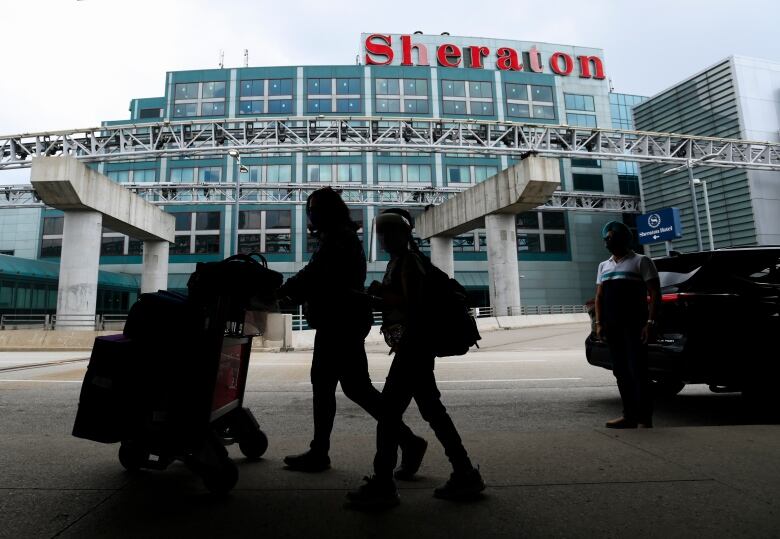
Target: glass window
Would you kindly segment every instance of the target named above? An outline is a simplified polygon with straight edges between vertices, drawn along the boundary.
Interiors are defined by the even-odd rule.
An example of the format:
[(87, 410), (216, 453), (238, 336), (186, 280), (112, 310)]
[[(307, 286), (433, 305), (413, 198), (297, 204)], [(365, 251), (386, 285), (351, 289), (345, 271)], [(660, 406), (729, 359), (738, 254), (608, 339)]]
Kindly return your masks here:
[(101, 245), (100, 256), (118, 256), (124, 254), (124, 237), (118, 236), (120, 237), (103, 237), (101, 241)]
[(423, 114), (429, 112), (428, 101), (427, 99), (406, 99), (405, 102), (404, 112), (410, 114), (416, 113), (417, 114)]
[(50, 257), (60, 257), (61, 255), (62, 241), (61, 237), (56, 239), (41, 239), (41, 258)]
[(328, 95), (332, 94), (331, 87), (331, 78), (325, 78), (321, 79), (317, 78), (307, 80), (308, 94), (313, 95)]
[(268, 165), (268, 173), (267, 182), (272, 183), (289, 183), (291, 180), (291, 165)]
[(239, 212), (239, 229), (262, 229), (262, 211), (258, 210), (243, 210)]
[(460, 81), (442, 80), (442, 95), (445, 97), (465, 97), (465, 81)]
[(446, 114), (466, 114), (466, 102), (464, 101), (447, 100), (442, 102), (442, 111)]
[(336, 99), (337, 107), (336, 112), (343, 113), (357, 113), (361, 111), (360, 99), (349, 98), (351, 99)]
[(225, 111), (225, 102), (206, 102), (202, 104), (201, 116), (205, 116), (224, 115)]
[(360, 94), (360, 79), (356, 78), (345, 79), (340, 78), (336, 80), (336, 93), (339, 95), (353, 95)]
[(31, 299), (30, 286), (25, 284), (18, 284), (16, 288), (15, 301), (15, 308), (20, 309), (29, 309), (30, 307)]
[(497, 167), (491, 166), (475, 166), (475, 182), (481, 182), (497, 174), (498, 170)]
[(360, 182), (362, 179), (362, 166), (358, 164), (337, 164), (337, 182)]
[(45, 217), (43, 221), (43, 235), (59, 235), (63, 234), (64, 224), (64, 217)]
[(170, 181), (176, 183), (194, 183), (194, 168), (175, 168), (170, 170)]
[(240, 253), (248, 254), (254, 252), (262, 252), (262, 238), (261, 234), (239, 234), (238, 239), (238, 249)]
[(260, 96), (264, 95), (264, 80), (248, 80), (246, 81), (242, 81), (241, 85), (241, 89), (240, 96)]
[(574, 110), (595, 112), (594, 96), (587, 95), (569, 94), (564, 94), (565, 104), (566, 108), (570, 110)]
[(601, 175), (587, 174), (579, 174), (576, 173), (572, 174), (573, 186), (575, 191), (604, 191), (603, 182), (603, 178)]
[(378, 181), (383, 182), (402, 182), (402, 165), (398, 164), (380, 164), (377, 168)]
[(186, 99), (198, 99), (198, 83), (185, 83), (183, 84), (175, 84), (175, 100)]
[(291, 223), (292, 215), (290, 210), (266, 210), (266, 222), (265, 229), (284, 228), (291, 228)]
[(241, 181), (249, 181), (255, 183), (259, 183), (262, 179), (262, 173), (263, 167), (259, 165), (252, 165), (248, 166), (249, 172), (247, 173), (242, 173)]
[[(573, 167), (596, 168), (601, 168), (601, 161), (596, 159), (571, 159), (571, 164)], [(618, 162), (618, 173), (620, 169), (620, 162)]]
[(545, 244), (545, 252), (567, 252), (567, 245), (566, 238), (565, 234), (544, 234)]
[(273, 96), (283, 96), (292, 95), (292, 79), (269, 79), (269, 86), (268, 95)]
[(431, 183), (431, 167), (428, 165), (407, 165), (407, 171), (408, 181), (410, 182)]
[(567, 113), (567, 123), (573, 126), (592, 127), (596, 127), (596, 115), (587, 114)]
[(292, 100), (270, 100), (268, 103), (268, 113), (273, 114), (286, 114), (291, 113), (292, 109)]
[(475, 249), (475, 239), (473, 233), (469, 233), (464, 235), (453, 237), (453, 252), (473, 252)]
[(162, 115), (162, 109), (158, 108), (144, 108), (139, 111), (139, 119), (160, 118)]
[(531, 85), (531, 95), (533, 101), (537, 101), (552, 102), (553, 100), (552, 86), (543, 86)]
[(221, 181), (221, 175), (222, 169), (219, 167), (203, 167), (199, 169), (198, 179), (202, 183), (216, 183)]
[(10, 281), (2, 281), (0, 284), (0, 307), (11, 307), (13, 299), (14, 284)]
[(174, 244), (170, 248), (170, 254), (190, 254), (190, 235), (176, 235)]
[(492, 98), (492, 83), (488, 82), (478, 81), (470, 81), (469, 84), (469, 93), (470, 97), (485, 98)]
[(563, 212), (554, 212), (547, 211), (541, 212), (542, 218), (542, 224), (545, 229), (565, 229), (565, 220)]
[(377, 98), (376, 101), (376, 111), (379, 113), (396, 113), (400, 112), (400, 99), (381, 99)]
[(332, 112), (332, 105), (330, 99), (307, 99), (307, 111), (310, 113), (325, 113)]
[(145, 169), (143, 170), (135, 170), (133, 173), (133, 182), (141, 183), (144, 182), (155, 182), (157, 174), (155, 169)]
[(492, 102), (477, 102), (471, 101), (471, 114), (481, 116), (489, 115), (493, 115), (494, 110)]
[(224, 82), (214, 81), (216, 82), (207, 82), (203, 83), (203, 91), (202, 98), (225, 98), (225, 93), (226, 83)]
[(523, 252), (541, 252), (541, 243), (539, 234), (534, 234), (518, 233), (517, 238), (518, 251)]
[(198, 115), (198, 108), (197, 103), (188, 103), (186, 104), (176, 104), (174, 107), (174, 117), (189, 117)]
[(411, 96), (428, 96), (428, 81), (425, 79), (404, 79), (404, 94)]
[(399, 79), (390, 79), (382, 78), (380, 79), (376, 79), (375, 84), (375, 93), (378, 95), (400, 95), (399, 84)]
[(551, 106), (546, 106), (534, 105), (533, 110), (533, 117), (537, 118), (554, 119), (555, 115), (554, 108)]
[(467, 166), (448, 166), (447, 169), (447, 177), (449, 183), (470, 183), (471, 179), (470, 168)]
[(538, 213), (534, 211), (529, 212), (525, 212), (518, 214), (516, 218), (517, 228), (522, 229), (539, 229)]
[(128, 244), (128, 255), (143, 255), (143, 241), (132, 238), (130, 238)]
[(528, 104), (521, 104), (509, 103), (507, 107), (507, 112), (509, 116), (518, 117), (530, 117), (530, 108)]
[(111, 180), (117, 182), (129, 182), (129, 171), (109, 171), (106, 176)]
[(240, 114), (264, 114), (264, 101), (258, 100), (244, 100), (246, 101), (241, 101), (239, 106)]
[(201, 235), (195, 237), (195, 254), (212, 254), (219, 253), (220, 249), (220, 239), (219, 235)]
[(291, 253), (291, 235), (288, 233), (272, 233), (266, 234), (265, 251), (267, 253)]
[(171, 214), (175, 216), (175, 231), (181, 231), (190, 230), (191, 226), (191, 214), (188, 212), (185, 213), (181, 212)]
[(332, 182), (332, 174), (331, 165), (308, 165), (307, 169), (308, 173), (307, 175), (308, 181), (312, 183), (325, 182)]
[(528, 98), (527, 86), (523, 84), (509, 84), (509, 83), (505, 85), (506, 91), (506, 98), (514, 100), (527, 100)]
[(214, 212), (196, 212), (195, 223), (195, 230), (220, 230), (220, 212), (216, 211)]

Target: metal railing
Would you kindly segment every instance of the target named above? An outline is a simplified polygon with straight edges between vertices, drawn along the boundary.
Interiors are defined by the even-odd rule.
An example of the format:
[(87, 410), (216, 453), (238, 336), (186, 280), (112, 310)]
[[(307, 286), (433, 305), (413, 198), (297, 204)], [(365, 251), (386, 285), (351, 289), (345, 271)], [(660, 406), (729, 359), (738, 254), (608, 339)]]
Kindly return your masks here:
[(4, 314), (0, 316), (0, 330), (25, 329), (40, 329), (47, 330), (52, 329), (52, 323), (51, 319), (52, 315), (44, 314)]
[(111, 330), (122, 331), (127, 318), (126, 314), (69, 315), (43, 314), (1, 314), (0, 319), (0, 330), (27, 329), (36, 329), (47, 330), (77, 328), (89, 328), (98, 331)]

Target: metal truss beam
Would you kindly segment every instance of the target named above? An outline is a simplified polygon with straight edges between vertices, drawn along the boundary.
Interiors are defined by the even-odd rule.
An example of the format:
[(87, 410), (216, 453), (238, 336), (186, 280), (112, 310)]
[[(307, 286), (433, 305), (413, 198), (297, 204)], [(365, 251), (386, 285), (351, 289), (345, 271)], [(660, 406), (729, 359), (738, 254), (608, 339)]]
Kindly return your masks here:
[[(308, 195), (317, 188), (328, 185), (340, 191), (343, 199), (351, 206), (365, 206), (392, 205), (424, 208), (429, 205), (438, 205), (450, 197), (468, 188), (444, 188), (400, 186), (373, 186), (358, 184), (276, 184), (272, 185), (242, 184), (240, 191), (240, 204), (288, 205), (305, 204)], [(162, 205), (178, 205), (233, 204), (235, 200), (235, 184), (131, 184), (122, 184), (129, 190), (150, 202)], [(538, 210), (566, 210), (631, 213), (639, 213), (639, 199), (632, 196), (559, 191), (554, 193), (552, 199)], [(0, 209), (16, 208), (45, 207), (31, 186), (18, 186), (0, 186)]]
[(295, 152), (431, 152), (465, 154), (471, 156), (505, 156), (518, 158), (530, 152), (549, 157), (588, 159), (621, 160), (678, 165), (707, 156), (706, 165), (711, 167), (744, 168), (780, 171), (780, 144), (679, 134), (492, 121), (422, 118), (330, 117), (251, 118), (142, 123), (6, 136), (0, 136), (0, 169), (28, 168), (33, 157), (45, 155), (70, 155), (88, 162), (153, 160), (164, 157), (224, 156), (230, 150), (237, 150), (246, 155), (262, 155)]

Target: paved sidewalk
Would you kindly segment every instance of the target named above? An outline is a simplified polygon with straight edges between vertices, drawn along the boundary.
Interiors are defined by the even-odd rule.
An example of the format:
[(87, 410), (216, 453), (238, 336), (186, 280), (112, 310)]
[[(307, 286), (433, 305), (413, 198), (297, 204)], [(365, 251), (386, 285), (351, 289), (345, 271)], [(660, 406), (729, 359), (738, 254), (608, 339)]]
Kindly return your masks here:
[(691, 427), (617, 432), (601, 429), (551, 433), (463, 432), (464, 439), (489, 486), (483, 501), (459, 504), (433, 499), (431, 490), (447, 478), (448, 466), (440, 448), (432, 443), (418, 481), (401, 485), (402, 506), (384, 513), (365, 514), (343, 508), (344, 495), (370, 470), (374, 439), (370, 434), (335, 437), (332, 470), (316, 476), (282, 470), (282, 456), (300, 449), (308, 440), (300, 438), (273, 439), (265, 459), (255, 462), (246, 461), (233, 446), (230, 450), (242, 473), (237, 487), (227, 498), (213, 498), (187, 469), (177, 463), (164, 472), (125, 473), (116, 459), (117, 446), (106, 446), (58, 434), (25, 435), (0, 438), (0, 537), (112, 537), (451, 537), (780, 537), (780, 426), (749, 426)]

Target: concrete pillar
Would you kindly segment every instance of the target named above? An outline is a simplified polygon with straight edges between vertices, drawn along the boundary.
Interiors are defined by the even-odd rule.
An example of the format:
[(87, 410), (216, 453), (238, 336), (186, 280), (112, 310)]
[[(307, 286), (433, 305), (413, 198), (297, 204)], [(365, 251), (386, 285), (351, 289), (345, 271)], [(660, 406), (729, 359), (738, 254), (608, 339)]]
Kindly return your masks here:
[(58, 289), (56, 330), (94, 330), (98, 281), (98, 271), (102, 232), (102, 214), (96, 211), (65, 211)]
[(143, 245), (143, 269), (141, 283), (141, 293), (154, 292), (161, 290), (167, 290), (168, 265), (169, 255), (169, 243), (166, 241), (154, 241), (146, 240)]
[(495, 316), (507, 316), (509, 307), (516, 308), (520, 306), (520, 287), (517, 254), (515, 214), (494, 214), (485, 216), (485, 225), (487, 233), (487, 243), (490, 305), (494, 308)]
[(450, 276), (454, 278), (453, 238), (450, 236), (434, 236), (430, 238), (431, 248), (431, 259), (432, 263)]

